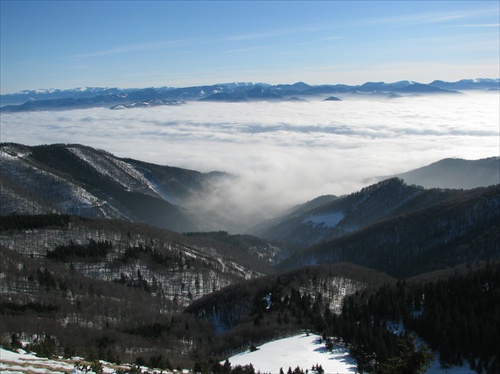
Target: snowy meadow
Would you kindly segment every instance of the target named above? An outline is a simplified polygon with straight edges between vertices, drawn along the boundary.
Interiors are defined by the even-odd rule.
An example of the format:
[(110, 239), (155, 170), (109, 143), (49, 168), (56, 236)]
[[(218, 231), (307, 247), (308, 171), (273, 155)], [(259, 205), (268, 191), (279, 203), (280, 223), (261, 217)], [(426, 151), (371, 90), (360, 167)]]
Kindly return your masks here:
[[(279, 373), (281, 368), (286, 373), (289, 367), (293, 371), (297, 366), (309, 370), (316, 365), (320, 365), (326, 374), (340, 374), (357, 373), (357, 365), (355, 361), (349, 354), (346, 347), (335, 346), (332, 351), (328, 351), (322, 342), (320, 336), (312, 334), (300, 334), (290, 337), (276, 340), (262, 345), (256, 351), (243, 353), (230, 357), (229, 360), (233, 366), (252, 364), (256, 371), (275, 374)], [(435, 358), (426, 372), (430, 374), (473, 374), (474, 372), (465, 366), (460, 367), (454, 366), (446, 368), (442, 368), (437, 357)]]
[(444, 158), (452, 157), (474, 159), (499, 155), (499, 92), (479, 93), (474, 92), (461, 95), (441, 96), (419, 96), (391, 99), (346, 98), (339, 102), (324, 101), (320, 98), (311, 98), (306, 101), (233, 103), (203, 102), (188, 102), (182, 105), (137, 109), (112, 110), (104, 108), (81, 110), (1, 114), (1, 142), (14, 142), (30, 145), (61, 143), (77, 143), (106, 150), (116, 155), (164, 165), (176, 166), (206, 172), (215, 170), (228, 172), (240, 176), (239, 182), (220, 186), (214, 192), (213, 204), (218, 204), (222, 200), (233, 204), (243, 213), (255, 210), (265, 210), (270, 216), (285, 207), (325, 194), (341, 195), (355, 191), (373, 182), (373, 177), (390, 175), (426, 165)]

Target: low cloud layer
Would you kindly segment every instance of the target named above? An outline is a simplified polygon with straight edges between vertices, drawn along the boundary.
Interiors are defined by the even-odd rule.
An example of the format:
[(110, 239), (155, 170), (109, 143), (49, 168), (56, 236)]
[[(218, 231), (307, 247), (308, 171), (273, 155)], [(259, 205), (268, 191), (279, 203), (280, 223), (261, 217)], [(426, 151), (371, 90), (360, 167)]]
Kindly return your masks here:
[(304, 102), (215, 103), (205, 102), (190, 102), (184, 105), (125, 110), (93, 109), (53, 112), (1, 114), (1, 141), (31, 145), (59, 143), (78, 143), (106, 150), (120, 157), (128, 157), (164, 165), (176, 166), (205, 172), (215, 170), (224, 171), (241, 176), (238, 183), (221, 185), (214, 195), (213, 204), (223, 203), (242, 213), (267, 215), (272, 216), (280, 209), (326, 194), (340, 195), (355, 191), (368, 184), (370, 178), (407, 171), (449, 157), (475, 159), (499, 155), (499, 97), (497, 93), (440, 97), (417, 97), (388, 100), (346, 100), (339, 102), (308, 101)]

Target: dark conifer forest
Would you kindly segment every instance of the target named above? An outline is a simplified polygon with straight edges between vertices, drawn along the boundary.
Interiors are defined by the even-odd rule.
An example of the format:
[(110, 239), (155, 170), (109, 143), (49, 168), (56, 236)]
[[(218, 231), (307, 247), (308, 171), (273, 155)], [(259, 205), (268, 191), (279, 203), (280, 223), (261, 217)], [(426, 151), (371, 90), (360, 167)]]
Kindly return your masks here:
[(500, 265), (497, 261), (493, 264), (487, 263), (476, 269), (469, 268), (460, 273), (454, 273), (446, 278), (416, 282), (408, 281), (399, 281), (394, 285), (385, 285), (370, 293), (366, 292), (358, 293), (346, 297), (341, 314), (333, 316), (328, 322), (327, 335), (339, 336), (351, 345), (359, 363), (367, 370), (372, 369), (373, 363), (382, 363), (399, 352), (398, 339), (417, 336), (423, 339), (433, 351), (439, 352), (439, 359), (443, 367), (467, 364), (476, 372), (498, 373), (500, 369), (500, 359), (498, 355), (498, 339), (500, 333)]

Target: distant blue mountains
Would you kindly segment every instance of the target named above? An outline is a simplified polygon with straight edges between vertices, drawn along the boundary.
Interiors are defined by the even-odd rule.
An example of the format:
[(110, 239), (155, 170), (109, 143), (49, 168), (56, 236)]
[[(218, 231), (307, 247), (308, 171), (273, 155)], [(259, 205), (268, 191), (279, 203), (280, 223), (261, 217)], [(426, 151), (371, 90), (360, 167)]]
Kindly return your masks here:
[(407, 96), (446, 94), (459, 94), (463, 91), (475, 90), (490, 91), (498, 91), (500, 87), (500, 79), (482, 79), (466, 79), (455, 82), (448, 82), (437, 80), (427, 84), (404, 80), (392, 83), (378, 82), (368, 82), (361, 85), (346, 85), (342, 84), (328, 85), (310, 85), (303, 82), (273, 85), (262, 83), (251, 83), (241, 82), (218, 84), (208, 86), (143, 88), (115, 88), (85, 87), (65, 90), (55, 89), (24, 90), (19, 93), (0, 95), (1, 112), (19, 112), (47, 110), (65, 110), (100, 107), (104, 107), (112, 109), (122, 109), (163, 105), (177, 105), (190, 101), (234, 102), (261, 101), (276, 101), (317, 100), (319, 95), (321, 101), (332, 95), (340, 96), (340, 100), (365, 96), (390, 99)]

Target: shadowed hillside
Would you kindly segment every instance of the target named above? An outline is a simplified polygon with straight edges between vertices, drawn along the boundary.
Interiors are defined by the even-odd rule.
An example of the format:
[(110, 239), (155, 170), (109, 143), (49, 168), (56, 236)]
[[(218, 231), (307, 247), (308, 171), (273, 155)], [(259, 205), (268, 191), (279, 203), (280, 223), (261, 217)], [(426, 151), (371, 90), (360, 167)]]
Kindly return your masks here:
[(457, 192), (447, 199), (429, 206), (429, 207), (393, 217), (366, 227), (361, 230), (321, 243), (297, 253), (280, 265), (280, 269), (288, 269), (311, 264), (322, 264), (348, 261), (385, 272), (395, 277), (402, 278), (463, 263), (473, 263), (481, 260), (498, 258), (500, 254), (499, 242), (500, 236), (500, 185)]

